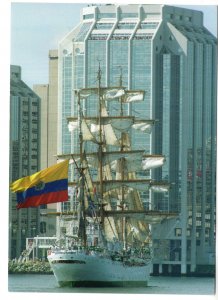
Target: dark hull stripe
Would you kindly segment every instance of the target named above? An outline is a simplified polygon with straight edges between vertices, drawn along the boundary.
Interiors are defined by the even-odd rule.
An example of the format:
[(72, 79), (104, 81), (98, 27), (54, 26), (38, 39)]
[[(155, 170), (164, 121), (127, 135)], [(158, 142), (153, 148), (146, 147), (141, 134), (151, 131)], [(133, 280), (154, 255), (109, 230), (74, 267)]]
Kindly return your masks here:
[(58, 282), (59, 286), (63, 286), (82, 287), (146, 287), (147, 285), (147, 280), (143, 281), (72, 281), (66, 282), (60, 281)]

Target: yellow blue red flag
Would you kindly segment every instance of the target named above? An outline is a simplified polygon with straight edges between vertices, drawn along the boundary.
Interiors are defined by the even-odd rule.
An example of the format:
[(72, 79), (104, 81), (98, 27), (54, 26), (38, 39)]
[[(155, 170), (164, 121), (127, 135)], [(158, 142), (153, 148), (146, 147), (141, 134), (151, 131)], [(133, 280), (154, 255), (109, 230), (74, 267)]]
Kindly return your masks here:
[(13, 192), (16, 192), (17, 198), (17, 208), (37, 207), (38, 205), (68, 201), (68, 172), (69, 160), (65, 160), (65, 161), (52, 166), (48, 168), (38, 172), (32, 175), (24, 177), (13, 182), (10, 187)]

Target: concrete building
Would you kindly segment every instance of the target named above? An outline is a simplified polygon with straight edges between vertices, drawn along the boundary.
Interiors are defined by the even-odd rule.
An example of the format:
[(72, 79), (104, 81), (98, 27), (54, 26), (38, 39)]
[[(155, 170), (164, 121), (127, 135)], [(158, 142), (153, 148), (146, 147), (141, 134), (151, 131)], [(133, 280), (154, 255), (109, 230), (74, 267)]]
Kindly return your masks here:
[(49, 84), (37, 84), (33, 85), (33, 89), (35, 93), (39, 95), (42, 100), (41, 103), (41, 166), (40, 164), (41, 169), (46, 168), (56, 163), (57, 147), (57, 126), (58, 104), (58, 50), (49, 50)]
[[(116, 5), (89, 6), (83, 9), (81, 16), (81, 22), (60, 42), (59, 51), (59, 113), (58, 126), (58, 152), (63, 154), (78, 151), (77, 137), (69, 135), (66, 118), (72, 115), (77, 116), (77, 102), (73, 93), (74, 89), (96, 86), (96, 75), (100, 61), (102, 73), (102, 86), (115, 86), (119, 84), (119, 77), (122, 68), (123, 80), (123, 85), (129, 89), (142, 89), (146, 91), (144, 103), (129, 104), (127, 113), (133, 113), (140, 117), (153, 119), (157, 120), (151, 136), (132, 136), (135, 149), (147, 148), (148, 152), (166, 155), (167, 162), (162, 169), (152, 172), (153, 178), (167, 180), (172, 183), (169, 193), (160, 196), (144, 194), (146, 208), (149, 204), (153, 209), (178, 212), (178, 218), (174, 220), (152, 227), (154, 254), (154, 272), (180, 272), (184, 274), (198, 271), (199, 266), (214, 265), (215, 241), (215, 217), (216, 115), (216, 58), (216, 39), (203, 25), (203, 12), (169, 6), (161, 5)], [(92, 107), (88, 104), (83, 108), (90, 114), (96, 115), (96, 107)], [(116, 105), (107, 107), (113, 115), (117, 113)], [(63, 209), (69, 209), (70, 203), (64, 203)]]
[[(58, 50), (49, 50), (49, 84), (41, 84), (33, 85), (33, 90), (41, 99), (41, 145), (40, 150), (41, 148), (40, 156), (41, 160), (40, 169), (43, 169), (55, 164), (57, 160), (56, 158), (57, 152), (57, 130), (58, 122), (57, 124), (58, 106)], [(42, 217), (43, 227), (43, 234), (46, 236), (54, 236), (56, 233), (56, 217)], [(41, 209), (45, 212), (52, 212), (56, 211), (57, 207), (56, 203), (42, 206)]]
[[(19, 178), (30, 175), (38, 171), (40, 166), (40, 98), (21, 80), (21, 67), (17, 66), (11, 66), (10, 97), (10, 179), (9, 177), (10, 182), (14, 181)], [(11, 193), (9, 195), (9, 258), (18, 258), (23, 250), (26, 249), (26, 238), (30, 238), (39, 234), (40, 232), (40, 227), (39, 208), (24, 209), (16, 210), (16, 195)]]

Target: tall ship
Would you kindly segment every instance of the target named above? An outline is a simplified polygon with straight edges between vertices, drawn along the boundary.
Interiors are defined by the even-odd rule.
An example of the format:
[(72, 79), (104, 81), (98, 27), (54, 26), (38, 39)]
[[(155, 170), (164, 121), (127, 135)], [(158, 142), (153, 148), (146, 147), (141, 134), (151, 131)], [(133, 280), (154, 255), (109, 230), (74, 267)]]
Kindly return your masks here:
[[(79, 138), (79, 152), (57, 156), (59, 161), (68, 159), (74, 174), (74, 180), (69, 182), (77, 200), (77, 205), (74, 211), (56, 213), (60, 216), (78, 224), (78, 230), (73, 236), (65, 236), (64, 241), (49, 251), (48, 260), (59, 285), (84, 286), (147, 286), (151, 268), (152, 254), (150, 224), (164, 221), (165, 219), (174, 218), (177, 214), (167, 212), (155, 211), (144, 207), (143, 200), (143, 194), (147, 193), (166, 192), (170, 187), (169, 182), (156, 182), (150, 178), (151, 169), (162, 166), (165, 160), (165, 156), (148, 154), (145, 150), (131, 150), (131, 132), (139, 130), (149, 134), (155, 122), (151, 120), (140, 119), (127, 113), (127, 107), (130, 102), (143, 101), (145, 92), (141, 90), (128, 90), (122, 86), (122, 75), (118, 87), (101, 87), (101, 70), (100, 65), (97, 74), (97, 86), (92, 88), (86, 88), (75, 91), (78, 101), (78, 116), (68, 118), (68, 126), (73, 135)], [(93, 105), (96, 105), (96, 116), (88, 116), (84, 108), (86, 101), (93, 101)], [(118, 102), (119, 112), (114, 116), (108, 114), (108, 107), (114, 101)], [(97, 237), (92, 235), (89, 230), (90, 226), (97, 228)], [(89, 142), (93, 144), (95, 151), (87, 151)]]

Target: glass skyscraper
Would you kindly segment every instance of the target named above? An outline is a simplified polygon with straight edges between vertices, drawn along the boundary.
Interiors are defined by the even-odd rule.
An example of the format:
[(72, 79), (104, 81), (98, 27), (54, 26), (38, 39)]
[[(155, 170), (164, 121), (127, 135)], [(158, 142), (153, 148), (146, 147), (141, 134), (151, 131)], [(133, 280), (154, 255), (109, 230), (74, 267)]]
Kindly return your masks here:
[[(215, 237), (215, 215), (216, 115), (216, 39), (203, 25), (203, 14), (198, 11), (163, 5), (111, 5), (89, 6), (83, 9), (81, 21), (60, 43), (59, 50), (59, 103), (58, 150), (59, 154), (66, 154), (72, 152), (78, 152), (77, 136), (69, 134), (66, 118), (72, 116), (77, 116), (77, 102), (74, 91), (81, 88), (98, 86), (96, 80), (98, 67), (100, 62), (102, 74), (102, 86), (118, 86), (121, 73), (123, 86), (131, 90), (138, 89), (145, 90), (146, 94), (143, 102), (130, 104), (125, 108), (127, 114), (149, 119), (156, 121), (151, 135), (132, 136), (132, 148), (137, 149), (146, 149), (147, 153), (162, 154), (166, 155), (166, 162), (161, 170), (152, 171), (153, 178), (167, 180), (172, 184), (169, 193), (162, 195), (143, 195), (150, 202), (151, 208), (163, 211), (178, 211), (178, 218), (152, 227), (154, 254), (154, 272), (197, 272), (200, 265), (214, 265)], [(98, 108), (89, 102), (83, 108), (85, 113), (97, 116)], [(111, 104), (107, 107), (112, 115), (118, 114), (119, 110), (116, 105)]]
[[(22, 177), (28, 176), (39, 171), (40, 161), (40, 98), (21, 80), (21, 67), (12, 65), (11, 68), (10, 93), (10, 179), (9, 177), (10, 183)], [(40, 233), (40, 219), (39, 208), (23, 209), (17, 210), (16, 194), (10, 192), (9, 197), (9, 258), (19, 258), (22, 251), (26, 249), (26, 238), (32, 238)]]

